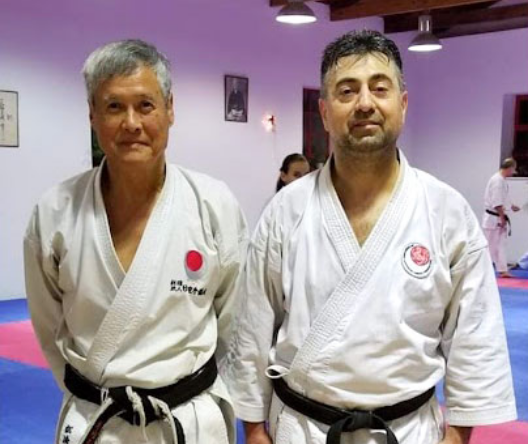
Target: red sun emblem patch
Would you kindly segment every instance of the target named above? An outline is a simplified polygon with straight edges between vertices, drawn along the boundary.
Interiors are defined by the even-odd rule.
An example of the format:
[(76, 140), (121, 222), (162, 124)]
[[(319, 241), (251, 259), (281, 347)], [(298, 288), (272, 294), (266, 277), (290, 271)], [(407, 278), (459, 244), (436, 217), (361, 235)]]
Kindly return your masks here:
[(425, 278), (431, 273), (433, 259), (429, 249), (423, 245), (416, 243), (411, 243), (405, 247), (402, 259), (402, 264), (406, 272), (417, 278)]
[(410, 256), (412, 260), (415, 264), (419, 266), (423, 266), (428, 264), (430, 260), (430, 255), (428, 250), (424, 246), (418, 245), (417, 246), (413, 246), (410, 252)]
[(199, 271), (202, 267), (204, 262), (203, 257), (201, 253), (195, 250), (192, 250), (187, 253), (186, 258), (186, 266), (188, 270), (194, 273)]

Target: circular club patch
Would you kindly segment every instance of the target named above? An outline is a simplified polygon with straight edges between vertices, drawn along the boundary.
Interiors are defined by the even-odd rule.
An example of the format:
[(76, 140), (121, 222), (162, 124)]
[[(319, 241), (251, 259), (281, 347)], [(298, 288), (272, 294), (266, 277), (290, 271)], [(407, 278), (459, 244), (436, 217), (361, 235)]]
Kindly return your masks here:
[(202, 276), (205, 270), (205, 259), (203, 255), (199, 251), (195, 250), (191, 250), (187, 252), (185, 259), (185, 267), (188, 275), (192, 278), (197, 278)]
[(402, 260), (403, 266), (407, 273), (418, 278), (423, 278), (429, 275), (432, 267), (432, 261), (430, 252), (425, 246), (416, 243), (412, 243), (405, 248)]

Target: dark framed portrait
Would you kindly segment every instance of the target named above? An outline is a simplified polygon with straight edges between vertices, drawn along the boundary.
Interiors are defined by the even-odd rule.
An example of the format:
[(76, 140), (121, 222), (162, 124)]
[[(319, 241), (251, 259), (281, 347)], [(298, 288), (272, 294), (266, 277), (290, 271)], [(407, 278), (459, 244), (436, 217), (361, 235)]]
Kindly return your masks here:
[(225, 101), (225, 120), (235, 122), (247, 122), (248, 118), (248, 86), (249, 82), (248, 78), (244, 77), (229, 75), (225, 75), (224, 89)]

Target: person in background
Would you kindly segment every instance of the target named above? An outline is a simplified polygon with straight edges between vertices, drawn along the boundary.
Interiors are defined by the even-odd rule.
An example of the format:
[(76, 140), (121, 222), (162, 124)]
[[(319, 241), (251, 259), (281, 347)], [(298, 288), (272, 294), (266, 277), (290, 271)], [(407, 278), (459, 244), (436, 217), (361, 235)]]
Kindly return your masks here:
[(238, 279), (247, 244), (246, 225), (238, 203), (224, 183), (167, 162), (165, 154), (174, 117), (169, 60), (153, 46), (140, 40), (123, 40), (100, 47), (88, 57), (83, 70), (88, 96), (90, 122), (105, 156), (101, 165), (55, 186), (42, 197), (34, 209), (24, 240), (24, 251), (27, 295), (34, 330), (59, 386), (64, 390), (64, 400), (57, 427), (56, 443), (234, 444), (235, 440), (234, 419), (230, 398), (218, 371), (225, 356), (235, 309)]
[(500, 170), (491, 177), (486, 187), (484, 201), (485, 211), (482, 220), (482, 227), (487, 239), (492, 260), (500, 277), (507, 278), (513, 277), (508, 270), (506, 251), (506, 241), (508, 236), (511, 232), (511, 224), (510, 219), (507, 213), (511, 210), (515, 212), (520, 211), (519, 207), (511, 203), (509, 193), (509, 187), (506, 179), (513, 176), (516, 171), (516, 161), (512, 158), (505, 158), (501, 164)]
[(296, 180), (304, 176), (310, 172), (310, 164), (304, 155), (298, 153), (294, 153), (285, 157), (282, 164), (276, 186), (276, 192), (280, 191), (283, 187)]

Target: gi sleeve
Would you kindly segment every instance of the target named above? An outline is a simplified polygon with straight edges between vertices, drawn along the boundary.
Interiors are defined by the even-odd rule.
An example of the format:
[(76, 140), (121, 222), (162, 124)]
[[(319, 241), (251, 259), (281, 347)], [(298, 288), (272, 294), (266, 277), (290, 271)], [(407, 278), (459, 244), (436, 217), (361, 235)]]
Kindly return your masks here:
[(457, 252), (451, 266), (451, 276), (454, 290), (443, 327), (441, 347), (446, 359), (445, 393), (448, 423), (455, 426), (473, 426), (499, 423), (516, 419), (516, 410), (509, 359), (499, 295), (496, 280), (485, 239), (472, 212), (466, 203), (465, 212), (465, 223), (458, 223), (458, 233), (465, 238)]
[(272, 392), (271, 382), (266, 376), (266, 369), (269, 364), (269, 355), (274, 346), (277, 332), (283, 317), (283, 296), (281, 280), (281, 249), (279, 239), (279, 227), (274, 221), (273, 205), (264, 213), (250, 242), (246, 264), (242, 275), (241, 296), (241, 305), (238, 315), (236, 328), (228, 355), (227, 385), (233, 398), (236, 415), (244, 421), (253, 422), (262, 422), (268, 419)]
[(217, 316), (218, 334), (217, 348), (215, 354), (221, 368), (226, 354), (232, 333), (240, 285), (241, 271), (245, 260), (248, 240), (247, 226), (245, 218), (237, 202), (228, 189), (227, 191), (229, 198), (223, 211), (224, 215), (222, 225), (216, 232), (219, 251), (221, 273), (222, 275), (220, 284), (214, 300), (214, 308)]
[(24, 257), (26, 290), (29, 309), (34, 330), (43, 352), (59, 386), (64, 390), (63, 381), (65, 360), (56, 342), (57, 333), (62, 321), (62, 306), (61, 291), (58, 284), (58, 266), (51, 247), (42, 241), (38, 221), (38, 211), (35, 209), (24, 238)]

